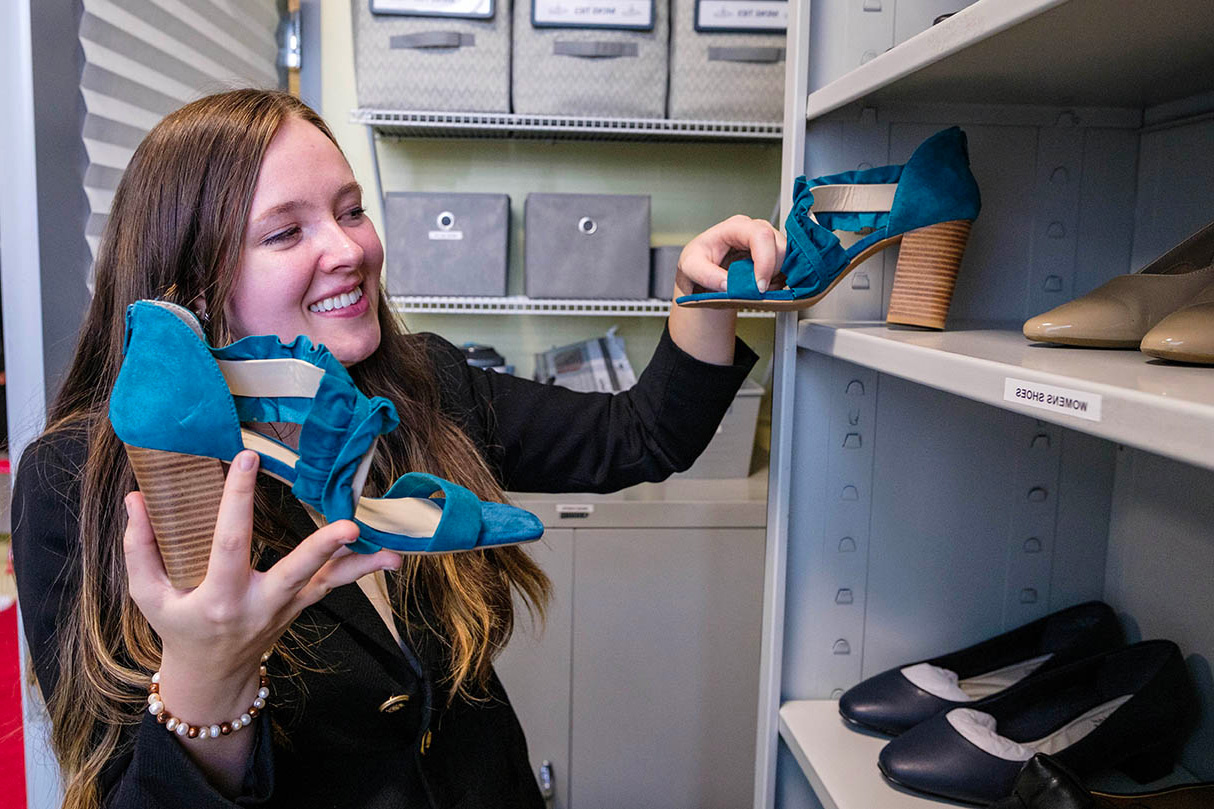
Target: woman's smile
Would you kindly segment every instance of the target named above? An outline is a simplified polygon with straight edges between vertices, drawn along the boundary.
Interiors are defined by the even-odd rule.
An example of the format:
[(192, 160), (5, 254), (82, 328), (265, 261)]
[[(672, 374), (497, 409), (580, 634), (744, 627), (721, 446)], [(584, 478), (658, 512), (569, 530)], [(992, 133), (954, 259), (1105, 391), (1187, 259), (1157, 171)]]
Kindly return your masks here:
[(355, 317), (365, 312), (370, 307), (360, 284), (352, 290), (337, 293), (312, 304), (308, 308), (311, 313), (328, 317)]

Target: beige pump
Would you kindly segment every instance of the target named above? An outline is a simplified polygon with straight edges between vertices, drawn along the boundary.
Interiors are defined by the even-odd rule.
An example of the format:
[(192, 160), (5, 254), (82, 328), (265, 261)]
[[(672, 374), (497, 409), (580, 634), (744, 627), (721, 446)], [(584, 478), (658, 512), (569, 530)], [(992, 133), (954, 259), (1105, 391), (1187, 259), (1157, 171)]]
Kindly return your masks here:
[(1172, 361), (1208, 365), (1214, 365), (1214, 283), (1211, 283), (1188, 304), (1166, 317), (1145, 335), (1140, 345), (1141, 351), (1154, 357)]
[(1163, 319), (1191, 301), (1214, 281), (1214, 223), (1210, 223), (1137, 273), (1116, 277), (1084, 296), (1030, 319), (1024, 324), (1023, 333), (1029, 340), (1072, 346), (1110, 348), (1137, 348), (1145, 335)]

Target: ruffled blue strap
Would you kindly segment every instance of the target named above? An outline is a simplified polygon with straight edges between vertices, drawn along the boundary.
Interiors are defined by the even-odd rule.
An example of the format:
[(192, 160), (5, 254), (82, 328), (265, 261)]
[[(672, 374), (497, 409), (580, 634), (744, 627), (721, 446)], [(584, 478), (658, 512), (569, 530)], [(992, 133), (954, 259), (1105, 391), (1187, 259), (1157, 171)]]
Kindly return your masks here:
[[(817, 294), (826, 289), (849, 259), (837, 236), (809, 217), (814, 197), (809, 183), (802, 177), (796, 181), (793, 211), (786, 219), (785, 230), (789, 244), (780, 270), (785, 276), (785, 283), (788, 289), (769, 294), (767, 298), (800, 297)], [(757, 289), (753, 259), (740, 259), (731, 264), (727, 271), (727, 295), (731, 298), (743, 300), (762, 300), (765, 296)]]
[(750, 300), (760, 300), (762, 296), (757, 287), (755, 275), (754, 264), (751, 259), (740, 259), (730, 264), (727, 270), (727, 294), (731, 298)]
[(318, 367), (324, 372), (314, 397), (234, 397), (240, 421), (282, 421), (301, 424), (298, 459), (295, 464), (292, 491), (296, 497), (319, 511), (330, 521), (353, 518), (356, 506), (352, 478), (377, 436), (393, 431), (400, 421), (390, 400), (379, 397), (369, 399), (358, 390), (346, 369), (322, 344), (313, 345), (303, 334), (286, 344), (273, 335), (259, 335), (244, 338), (212, 353), (219, 360), (299, 359)]
[(330, 521), (353, 518), (355, 509), (354, 476), (362, 459), (378, 436), (390, 432), (400, 423), (391, 401), (380, 397), (367, 399), (349, 381), (326, 375), (313, 401), (313, 406), (301, 429), (295, 482), (292, 489), (294, 495), (320, 511)]
[(810, 218), (814, 198), (811, 188), (802, 176), (796, 181), (794, 204), (785, 224), (788, 247), (782, 269), (787, 287), (798, 297), (817, 294), (824, 291), (848, 262), (847, 254), (836, 235)]
[[(384, 499), (412, 497), (428, 498), (439, 492), (443, 495), (441, 517), (432, 537), (425, 548), (426, 552), (446, 552), (468, 550), (477, 547), (482, 529), (481, 503), (479, 497), (470, 490), (439, 477), (425, 473), (406, 473), (389, 489)], [(384, 542), (385, 547), (393, 548), (394, 542)], [(396, 550), (410, 550), (406, 543)]]

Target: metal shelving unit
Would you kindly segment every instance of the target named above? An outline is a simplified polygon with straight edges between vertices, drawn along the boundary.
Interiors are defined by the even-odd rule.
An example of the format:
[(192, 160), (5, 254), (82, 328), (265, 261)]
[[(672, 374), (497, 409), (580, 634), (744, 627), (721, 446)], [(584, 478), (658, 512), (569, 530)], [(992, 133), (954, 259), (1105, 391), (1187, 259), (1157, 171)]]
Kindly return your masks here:
[[(783, 180), (902, 161), (932, 130), (964, 125), (983, 184), (984, 216), (955, 305), (949, 332), (889, 328), (880, 319), (894, 268), (892, 256), (872, 260), (873, 291), (842, 289), (798, 322), (794, 313), (777, 318), (767, 559), (754, 806), (908, 809), (955, 805), (893, 788), (878, 772), (875, 759), (886, 739), (853, 731), (839, 718), (837, 699), (847, 687), (890, 666), (961, 647), (1081, 599), (1102, 598), (1126, 617), (1131, 636), (1173, 638), (1189, 656), (1209, 655), (1210, 519), (1207, 492), (1214, 463), (1214, 377), (1209, 368), (1164, 364), (1136, 351), (1083, 350), (1032, 345), (1019, 332), (1024, 319), (1144, 264), (1208, 219), (1210, 122), (1214, 85), (1214, 6), (1206, 0), (1180, 0), (1154, 10), (1132, 0), (977, 0), (942, 22), (904, 39), (894, 19), (931, 18), (939, 7), (929, 0), (872, 5), (798, 2), (790, 10)], [(1202, 720), (1171, 776), (1152, 787), (1209, 777), (1211, 690), (1200, 678)], [(1099, 775), (1092, 784), (1118, 792), (1144, 789)]]
[[(669, 312), (671, 301), (659, 299), (536, 299), (523, 296), (488, 297), (429, 296), (393, 296), (390, 300), (393, 311), (400, 313), (509, 315), (514, 314), (577, 316), (628, 316), (665, 317)], [(770, 318), (772, 312), (744, 311), (738, 316), (752, 318)]]
[(365, 125), (383, 137), (436, 138), (479, 138), (553, 140), (695, 141), (781, 141), (783, 128), (780, 122), (711, 121), (540, 115), (493, 113), (390, 110), (361, 108), (351, 111), (351, 122)]

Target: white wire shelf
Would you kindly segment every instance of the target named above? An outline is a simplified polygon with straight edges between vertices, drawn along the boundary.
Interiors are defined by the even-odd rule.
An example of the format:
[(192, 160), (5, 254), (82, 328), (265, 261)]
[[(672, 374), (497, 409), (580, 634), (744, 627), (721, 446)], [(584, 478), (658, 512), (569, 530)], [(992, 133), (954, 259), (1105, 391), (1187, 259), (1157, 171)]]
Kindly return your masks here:
[[(390, 296), (391, 308), (397, 313), (510, 315), (514, 314), (575, 316), (623, 316), (664, 317), (669, 313), (670, 301), (661, 299), (536, 299), (523, 296), (483, 297), (443, 296)], [(770, 312), (741, 311), (739, 317), (761, 318), (774, 316)]]
[(782, 122), (683, 120), (461, 112), (394, 110), (359, 108), (351, 112), (350, 122), (370, 126), (382, 136), (420, 138), (483, 138), (658, 141), (767, 141), (775, 143), (782, 139)]

